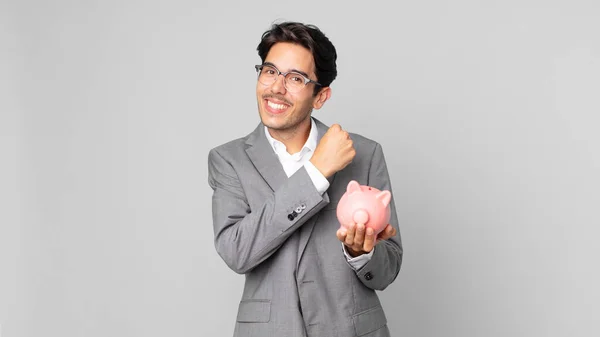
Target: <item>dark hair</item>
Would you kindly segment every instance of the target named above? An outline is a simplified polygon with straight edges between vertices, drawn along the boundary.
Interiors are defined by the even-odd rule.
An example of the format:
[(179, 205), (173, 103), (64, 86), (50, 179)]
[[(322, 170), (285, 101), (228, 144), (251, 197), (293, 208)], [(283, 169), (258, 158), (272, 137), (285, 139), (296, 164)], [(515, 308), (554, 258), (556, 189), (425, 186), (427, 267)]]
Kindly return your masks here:
[[(273, 45), (279, 42), (286, 42), (298, 44), (306, 48), (312, 53), (315, 64), (317, 80), (323, 87), (329, 86), (337, 76), (337, 69), (336, 65), (337, 55), (335, 47), (325, 35), (316, 26), (297, 22), (286, 22), (275, 24), (263, 34), (260, 42), (257, 48), (258, 53), (264, 63), (268, 53)], [(320, 88), (317, 84), (314, 89), (313, 96), (318, 93)]]

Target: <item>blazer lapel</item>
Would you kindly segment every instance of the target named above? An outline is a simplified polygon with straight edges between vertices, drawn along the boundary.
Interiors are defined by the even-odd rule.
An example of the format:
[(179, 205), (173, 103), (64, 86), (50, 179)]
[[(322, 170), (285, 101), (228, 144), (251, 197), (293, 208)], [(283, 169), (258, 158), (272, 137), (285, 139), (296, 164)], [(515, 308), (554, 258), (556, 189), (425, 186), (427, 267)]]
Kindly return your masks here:
[(255, 167), (273, 191), (277, 190), (287, 179), (287, 176), (277, 156), (273, 150), (266, 137), (263, 123), (259, 123), (258, 127), (250, 134), (246, 142), (250, 146), (246, 148), (246, 152)]

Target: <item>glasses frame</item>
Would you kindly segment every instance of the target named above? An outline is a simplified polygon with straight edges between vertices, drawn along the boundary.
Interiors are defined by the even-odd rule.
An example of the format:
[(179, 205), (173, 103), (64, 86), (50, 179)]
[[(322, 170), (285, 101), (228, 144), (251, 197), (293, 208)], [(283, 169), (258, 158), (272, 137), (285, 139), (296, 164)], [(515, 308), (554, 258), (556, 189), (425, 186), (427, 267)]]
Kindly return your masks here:
[(287, 87), (286, 77), (288, 74), (292, 74), (300, 76), (304, 81), (304, 86), (297, 91), (291, 91), (293, 92), (299, 92), (303, 90), (309, 83), (313, 83), (319, 86), (323, 86), (323, 85), (306, 77), (306, 76), (302, 74), (297, 71), (292, 70), (287, 72), (282, 72), (275, 66), (271, 64), (263, 64), (259, 65), (254, 65), (257, 72), (257, 80), (259, 77), (263, 67), (267, 66), (273, 68), (277, 73), (275, 79), (271, 85), (276, 82), (279, 75), (284, 75), (284, 80), (283, 82), (286, 90), (290, 91)]

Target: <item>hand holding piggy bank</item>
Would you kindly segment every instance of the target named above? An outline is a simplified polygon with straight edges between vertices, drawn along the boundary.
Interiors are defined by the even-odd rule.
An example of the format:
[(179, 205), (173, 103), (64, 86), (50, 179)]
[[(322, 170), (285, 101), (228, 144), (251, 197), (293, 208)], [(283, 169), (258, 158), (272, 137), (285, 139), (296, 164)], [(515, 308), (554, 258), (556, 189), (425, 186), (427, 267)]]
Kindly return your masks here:
[(337, 217), (342, 227), (346, 227), (353, 222), (357, 224), (364, 224), (366, 228), (372, 228), (375, 236), (385, 229), (388, 224), (390, 217), (390, 209), (389, 205), (391, 198), (391, 194), (388, 190), (381, 191), (373, 187), (362, 185), (352, 179), (347, 186), (347, 190), (341, 198), (337, 207)]

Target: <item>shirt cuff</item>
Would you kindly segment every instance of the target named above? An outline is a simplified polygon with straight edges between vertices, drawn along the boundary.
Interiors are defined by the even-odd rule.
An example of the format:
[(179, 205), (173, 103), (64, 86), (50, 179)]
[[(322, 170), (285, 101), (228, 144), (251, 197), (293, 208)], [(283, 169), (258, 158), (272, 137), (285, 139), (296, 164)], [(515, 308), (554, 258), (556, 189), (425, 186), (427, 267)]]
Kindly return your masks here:
[(304, 165), (309, 176), (318, 192), (322, 195), (329, 187), (329, 182), (319, 170), (308, 160)]
[(364, 265), (370, 261), (376, 247), (373, 247), (373, 248), (369, 253), (360, 255), (356, 257), (351, 257), (348, 253), (344, 244), (342, 242), (342, 249), (345, 256), (348, 262), (353, 269), (357, 271), (363, 267)]

